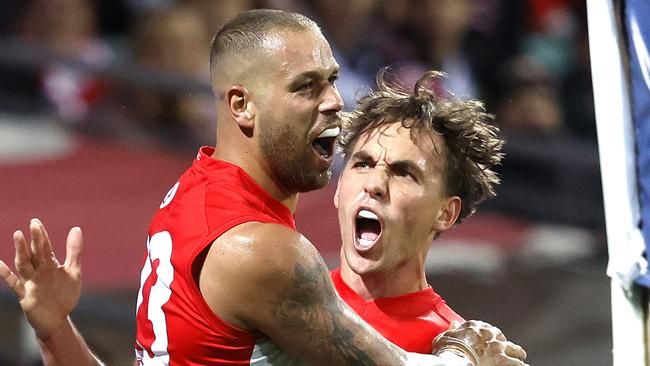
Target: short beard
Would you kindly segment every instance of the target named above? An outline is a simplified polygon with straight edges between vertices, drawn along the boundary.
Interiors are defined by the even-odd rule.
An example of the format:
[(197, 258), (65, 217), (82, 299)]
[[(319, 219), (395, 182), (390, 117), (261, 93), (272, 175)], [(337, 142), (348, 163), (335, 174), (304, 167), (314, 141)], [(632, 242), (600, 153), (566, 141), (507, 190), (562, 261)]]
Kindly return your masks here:
[(329, 182), (331, 175), (330, 167), (322, 172), (314, 165), (313, 152), (311, 147), (287, 125), (283, 125), (271, 120), (261, 124), (260, 135), (260, 148), (266, 162), (283, 185), (293, 192), (306, 192), (322, 188)]

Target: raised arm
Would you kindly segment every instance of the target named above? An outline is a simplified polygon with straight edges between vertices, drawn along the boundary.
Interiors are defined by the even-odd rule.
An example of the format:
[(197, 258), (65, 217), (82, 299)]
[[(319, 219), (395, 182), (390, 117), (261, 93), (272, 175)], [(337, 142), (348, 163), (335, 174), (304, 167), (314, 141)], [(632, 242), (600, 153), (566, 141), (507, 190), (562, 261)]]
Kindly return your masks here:
[(16, 273), (12, 272), (6, 264), (0, 260), (0, 276), (16, 295), (29, 323), (35, 330), (45, 364), (49, 366), (62, 365), (103, 365), (94, 356), (70, 320), (69, 315), (79, 301), (81, 287), (81, 265), (80, 258), (83, 242), (82, 233), (79, 228), (70, 229), (66, 244), (66, 258), (63, 266), (59, 263), (53, 251), (45, 228), (39, 220), (33, 219), (30, 223), (31, 242), (28, 244), (22, 231), (16, 231), (13, 237), (15, 249), (15, 263)]

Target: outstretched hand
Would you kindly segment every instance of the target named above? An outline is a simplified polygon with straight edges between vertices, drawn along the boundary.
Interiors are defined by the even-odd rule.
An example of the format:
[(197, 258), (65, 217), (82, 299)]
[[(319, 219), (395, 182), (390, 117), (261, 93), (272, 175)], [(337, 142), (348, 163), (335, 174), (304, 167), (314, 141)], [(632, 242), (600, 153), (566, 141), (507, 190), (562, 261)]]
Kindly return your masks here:
[(498, 328), (482, 321), (471, 320), (459, 325), (454, 324), (446, 331), (437, 337), (434, 341), (434, 351), (439, 352), (446, 349), (452, 349), (461, 353), (472, 359), (474, 365), (487, 366), (528, 366), (525, 362), (527, 355), (523, 348), (508, 340)]
[(0, 260), (0, 276), (13, 291), (17, 297), (30, 325), (34, 328), (38, 337), (43, 341), (53, 336), (68, 323), (68, 316), (77, 304), (80, 297), (81, 287), (81, 265), (80, 258), (83, 242), (81, 229), (77, 227), (71, 229), (68, 235), (66, 243), (66, 257), (63, 266), (59, 263), (52, 249), (48, 235), (42, 223), (37, 219), (32, 219), (30, 223), (30, 232), (31, 240), (29, 244), (21, 231), (14, 232), (15, 257), (14, 261), (16, 273), (12, 272), (6, 264)]

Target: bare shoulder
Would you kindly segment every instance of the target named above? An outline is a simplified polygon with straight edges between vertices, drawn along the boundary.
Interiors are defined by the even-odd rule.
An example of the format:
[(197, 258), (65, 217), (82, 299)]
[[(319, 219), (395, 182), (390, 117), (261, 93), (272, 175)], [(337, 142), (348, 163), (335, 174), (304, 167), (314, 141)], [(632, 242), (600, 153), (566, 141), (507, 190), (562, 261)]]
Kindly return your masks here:
[(277, 224), (254, 222), (250, 222), (236, 226), (214, 241), (206, 261), (219, 261), (223, 259), (237, 261), (237, 267), (248, 275), (253, 275), (257, 273), (261, 276), (275, 273), (277, 268), (285, 268), (287, 263), (299, 259), (315, 257), (320, 258), (320, 255), (310, 241), (297, 231), (285, 226)]
[(214, 242), (225, 241), (232, 243), (254, 243), (260, 247), (275, 246), (285, 246), (289, 247), (298, 244), (302, 241), (308, 241), (298, 231), (283, 225), (272, 223), (250, 222), (239, 225), (226, 232), (218, 239)]
[(271, 295), (289, 286), (293, 286), (296, 263), (307, 267), (322, 261), (317, 251), (307, 239), (296, 231), (282, 225), (256, 222), (250, 222), (234, 227), (215, 240), (209, 250), (199, 276), (199, 287), (204, 298), (213, 311), (223, 320), (235, 326), (245, 329), (256, 328), (249, 320), (263, 302), (272, 301), (263, 295), (267, 294)]

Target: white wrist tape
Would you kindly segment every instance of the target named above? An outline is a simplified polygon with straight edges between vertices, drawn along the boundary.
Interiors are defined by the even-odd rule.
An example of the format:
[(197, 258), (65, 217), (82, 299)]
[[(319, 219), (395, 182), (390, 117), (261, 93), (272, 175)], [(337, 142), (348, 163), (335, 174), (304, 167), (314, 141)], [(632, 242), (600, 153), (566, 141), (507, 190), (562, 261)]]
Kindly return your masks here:
[(479, 366), (479, 362), (480, 358), (473, 348), (465, 342), (459, 339), (454, 338), (447, 336), (439, 336), (434, 340), (433, 347), (433, 354), (439, 354), (442, 352), (449, 352), (453, 353), (470, 360), (472, 366)]

